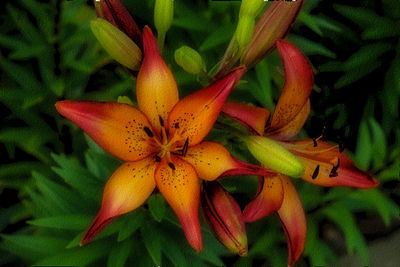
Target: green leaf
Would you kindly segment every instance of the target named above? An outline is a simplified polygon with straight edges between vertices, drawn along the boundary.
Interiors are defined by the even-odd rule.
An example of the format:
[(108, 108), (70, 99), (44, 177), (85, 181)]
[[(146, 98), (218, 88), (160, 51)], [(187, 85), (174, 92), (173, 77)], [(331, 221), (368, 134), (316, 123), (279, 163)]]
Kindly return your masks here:
[(89, 224), (91, 220), (91, 216), (81, 215), (64, 215), (60, 216), (56, 216), (34, 219), (26, 222), (29, 224), (44, 227), (54, 228), (58, 229), (75, 230), (81, 230), (85, 228)]
[(376, 13), (369, 9), (362, 7), (354, 7), (342, 5), (334, 4), (334, 9), (342, 15), (344, 16), (358, 25), (362, 28), (365, 28), (371, 25), (376, 21), (380, 19), (380, 18)]
[(256, 98), (262, 105), (270, 110), (274, 110), (275, 107), (274, 102), (272, 96), (273, 96), (272, 89), (271, 76), (268, 64), (266, 60), (261, 60), (255, 67), (256, 74), (259, 86), (250, 87), (252, 88), (251, 92), (255, 95)]
[(229, 42), (234, 32), (235, 28), (236, 27), (232, 24), (226, 24), (221, 26), (206, 37), (199, 47), (199, 51), (206, 51), (214, 48), (222, 44), (225, 44)]
[(126, 239), (132, 235), (139, 227), (145, 223), (145, 213), (142, 209), (138, 209), (126, 215), (123, 225), (120, 229), (118, 236), (118, 242), (124, 241)]
[(368, 122), (371, 130), (371, 137), (373, 141), (372, 146), (372, 162), (375, 169), (377, 169), (383, 167), (385, 163), (385, 160), (387, 152), (387, 143), (385, 134), (383, 130), (376, 120), (374, 118), (370, 118)]
[(369, 168), (372, 158), (372, 142), (369, 129), (368, 128), (367, 120), (363, 119), (360, 124), (359, 129), (356, 148), (355, 155), (355, 159), (357, 163), (357, 164), (361, 169), (366, 170)]
[(161, 194), (152, 194), (147, 201), (148, 205), (149, 205), (149, 209), (153, 217), (157, 222), (161, 222), (163, 220), (166, 210), (166, 202), (164, 198), (163, 198)]
[(380, 67), (381, 67), (382, 63), (383, 62), (376, 62), (373, 64), (364, 64), (359, 66), (359, 67), (347, 72), (335, 83), (334, 87), (337, 88), (341, 88), (357, 81), (369, 74)]
[[(160, 266), (161, 266), (161, 258), (162, 260), (161, 253), (161, 249), (162, 247), (161, 242), (161, 238), (162, 234), (158, 232), (157, 225), (150, 220), (148, 220), (147, 223), (141, 225), (141, 233), (144, 244), (155, 265)], [(168, 244), (168, 241), (167, 243), (164, 244)], [(165, 246), (168, 247), (169, 245)]]
[(321, 44), (302, 37), (298, 35), (292, 34), (288, 36), (288, 40), (297, 46), (304, 54), (309, 55), (322, 55), (331, 58), (336, 58), (336, 54)]
[(126, 240), (124, 241), (119, 243), (114, 246), (111, 251), (108, 258), (107, 266), (112, 267), (124, 267), (127, 260), (132, 249), (133, 245), (131, 240)]
[(318, 24), (315, 19), (317, 16), (310, 15), (309, 13), (301, 12), (300, 13), (297, 19), (303, 23), (313, 31), (319, 35), (322, 36), (323, 34)]
[(363, 236), (359, 230), (356, 224), (355, 219), (353, 215), (346, 206), (339, 202), (337, 202), (325, 208), (321, 212), (330, 218), (330, 219), (338, 225), (343, 232), (345, 236), (347, 248), (349, 253), (357, 252), (362, 260), (363, 264), (369, 266), (369, 260), (368, 249), (365, 241)]
[(366, 64), (370, 64), (375, 65), (378, 60), (378, 56), (379, 57), (387, 51), (391, 49), (392, 45), (389, 43), (377, 42), (379, 43), (374, 43), (365, 45), (361, 47), (358, 51), (352, 54), (352, 56), (343, 63), (343, 70), (346, 71), (354, 71), (352, 70), (358, 68), (361, 66)]

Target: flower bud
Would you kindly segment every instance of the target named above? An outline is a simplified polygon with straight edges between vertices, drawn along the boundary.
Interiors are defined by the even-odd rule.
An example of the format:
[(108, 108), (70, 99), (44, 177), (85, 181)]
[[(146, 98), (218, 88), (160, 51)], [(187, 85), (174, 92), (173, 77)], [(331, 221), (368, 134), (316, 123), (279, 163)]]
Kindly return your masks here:
[(93, 20), (92, 20), (90, 25), (93, 33), (99, 42), (109, 55), (115, 60), (126, 67), (132, 70), (139, 70), (142, 56), (141, 50), (139, 48), (129, 37), (117, 28), (110, 23), (103, 19), (98, 18)]
[(268, 54), (274, 47), (277, 40), (283, 38), (285, 34), (286, 34), (296, 18), (301, 8), (304, 1), (302, 0), (289, 2), (287, 1), (275, 1), (265, 12), (256, 25), (251, 39), (241, 57), (241, 63), (249, 67), (253, 66)]
[(125, 7), (120, 0), (94, 0), (94, 4), (96, 11), (97, 16), (106, 20), (118, 28), (127, 35), (140, 47), (142, 46), (142, 39), (141, 32), (139, 28)]
[(157, 42), (160, 50), (162, 50), (163, 45), (165, 36), (172, 23), (174, 10), (173, 7), (173, 0), (156, 0), (155, 2), (154, 13), (154, 23), (157, 30), (158, 35), (157, 38)]
[(248, 250), (247, 237), (245, 227), (240, 208), (233, 197), (217, 182), (204, 182), (201, 197), (201, 206), (205, 220), (216, 237), (228, 250), (241, 256), (245, 256)]
[(201, 55), (195, 50), (187, 46), (183, 46), (181, 47), (175, 51), (174, 56), (176, 63), (181, 67), (187, 72), (193, 74), (197, 74), (201, 72), (205, 72), (205, 66), (202, 59)]
[(247, 16), (256, 17), (260, 10), (264, 5), (265, 4), (265, 0), (242, 0), (241, 6), (240, 9), (239, 17), (243, 16)]
[(133, 106), (134, 106), (134, 105), (131, 99), (127, 96), (118, 96), (117, 101), (118, 103), (122, 103), (127, 104)]
[(282, 146), (278, 142), (263, 136), (250, 136), (246, 138), (247, 146), (252, 155), (260, 162), (265, 166), (280, 173), (293, 177), (301, 177), (304, 173), (304, 167), (299, 159), (292, 154)]

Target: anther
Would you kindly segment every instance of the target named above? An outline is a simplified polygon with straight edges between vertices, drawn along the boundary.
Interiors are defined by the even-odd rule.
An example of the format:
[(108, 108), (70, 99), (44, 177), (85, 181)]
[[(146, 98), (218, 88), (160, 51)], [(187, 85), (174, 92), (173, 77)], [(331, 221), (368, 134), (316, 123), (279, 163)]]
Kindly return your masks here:
[(316, 179), (319, 173), (320, 165), (317, 165), (317, 166), (314, 171), (312, 175), (312, 178), (313, 180)]
[(188, 146), (189, 138), (187, 138), (184, 144), (184, 146), (182, 150), (182, 156), (185, 156), (187, 152)]
[(344, 150), (344, 143), (343, 142), (339, 142), (339, 151), (341, 154)]
[(161, 159), (157, 154), (155, 157), (155, 161), (158, 162), (162, 161), (161, 160)]
[(318, 143), (317, 145), (317, 142), (315, 138), (311, 139), (313, 140), (313, 147), (317, 147)]
[(171, 162), (169, 162), (168, 165), (172, 170), (175, 170), (175, 165)]
[(164, 127), (164, 122), (161, 116), (159, 116), (159, 120), (161, 127)]
[(143, 129), (146, 133), (148, 136), (149, 137), (151, 138), (155, 136), (154, 135), (151, 130), (147, 127), (145, 126)]

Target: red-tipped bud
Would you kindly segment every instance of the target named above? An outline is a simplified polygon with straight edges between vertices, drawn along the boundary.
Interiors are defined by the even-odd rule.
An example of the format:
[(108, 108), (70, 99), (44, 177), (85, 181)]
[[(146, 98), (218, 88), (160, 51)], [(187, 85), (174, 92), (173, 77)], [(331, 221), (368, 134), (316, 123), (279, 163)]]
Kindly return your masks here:
[(245, 256), (248, 250), (247, 237), (245, 227), (240, 208), (233, 197), (217, 182), (210, 182), (208, 183), (204, 182), (201, 197), (201, 206), (205, 220), (216, 237), (228, 250), (241, 256)]
[(125, 7), (120, 0), (94, 0), (94, 4), (96, 9), (96, 13), (98, 17), (105, 19), (117, 27), (123, 32), (129, 36), (139, 47), (142, 47), (142, 39), (141, 32), (139, 28)]
[(251, 39), (241, 57), (241, 63), (249, 67), (253, 66), (268, 54), (274, 47), (277, 40), (283, 38), (288, 31), (295, 20), (303, 4), (303, 0), (289, 2), (287, 1), (275, 1), (265, 12), (256, 25)]

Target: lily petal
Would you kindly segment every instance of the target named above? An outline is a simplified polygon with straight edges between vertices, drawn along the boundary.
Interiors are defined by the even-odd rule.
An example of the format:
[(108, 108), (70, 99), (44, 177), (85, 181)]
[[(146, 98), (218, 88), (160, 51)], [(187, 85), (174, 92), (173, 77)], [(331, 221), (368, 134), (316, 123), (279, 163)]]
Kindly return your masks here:
[(209, 86), (198, 91), (184, 98), (178, 102), (170, 113), (168, 121), (170, 132), (172, 134), (178, 134), (184, 142), (187, 139), (189, 139), (189, 146), (195, 145), (199, 143), (204, 139), (211, 129), (217, 118), (227, 97), (238, 82), (246, 70), (245, 66), (241, 66), (236, 68), (224, 77)]
[(339, 150), (338, 146), (332, 145), (326, 142), (307, 139), (280, 143), (294, 154), (303, 164), (305, 168), (305, 172), (301, 179), (311, 183), (322, 186), (344, 186), (360, 188), (372, 188), (378, 186), (379, 182), (372, 176), (366, 172), (359, 170), (354, 164), (351, 159)]
[(281, 178), (280, 180), (280, 175), (277, 175), (273, 177), (259, 177), (259, 185), (257, 194), (254, 200), (251, 201), (245, 208), (243, 212), (244, 220), (247, 222), (252, 222), (267, 216), (274, 212), (279, 210), (282, 204), (284, 193)]
[(307, 60), (302, 54), (300, 50), (286, 40), (277, 41), (277, 47), (283, 62), (285, 74), (285, 85), (277, 104), (271, 121), (270, 127), (272, 130), (280, 128), (284, 126), (294, 119), (306, 103), (312, 90), (314, 81), (312, 69)]
[(104, 149), (113, 155), (125, 161), (135, 161), (144, 158), (158, 149), (154, 146), (144, 130), (145, 126), (151, 129), (150, 123), (142, 112), (127, 104), (108, 102), (85, 102), (69, 101), (61, 101), (56, 103), (56, 108), (59, 113), (72, 121), (85, 131), (92, 139)]
[(308, 117), (310, 112), (310, 100), (308, 99), (306, 103), (297, 115), (288, 123), (282, 127), (271, 131), (267, 127), (265, 135), (271, 137), (272, 139), (279, 140), (286, 140), (290, 139), (298, 134), (302, 128)]
[(199, 196), (200, 188), (197, 175), (195, 170), (191, 164), (172, 155), (170, 163), (165, 157), (156, 169), (155, 178), (158, 187), (161, 193), (170, 205), (176, 214), (181, 224), (189, 244), (198, 252), (202, 250), (202, 243), (199, 219), (198, 216)]
[(126, 162), (117, 169), (112, 175), (106, 184), (104, 191), (101, 209), (89, 228), (81, 242), (82, 246), (94, 238), (105, 226), (118, 216), (129, 212), (141, 206), (147, 199), (155, 188), (154, 174), (156, 166), (153, 157), (147, 157), (149, 158), (134, 162)]
[(194, 167), (199, 177), (204, 180), (211, 181), (223, 176), (238, 175), (273, 175), (275, 173), (260, 166), (252, 165), (233, 158), (227, 149), (218, 143), (205, 141), (197, 145), (188, 148), (186, 155), (184, 159)]
[(279, 175), (282, 182), (284, 192), (284, 196), (281, 208), (277, 212), (279, 216), (280, 220), (285, 232), (287, 239), (289, 254), (288, 265), (293, 266), (303, 252), (305, 243), (307, 226), (306, 223), (306, 219), (302, 205), (296, 190), (289, 177), (283, 175)]
[(143, 43), (144, 55), (143, 62), (138, 75), (136, 83), (136, 92), (138, 104), (141, 111), (146, 114), (158, 134), (161, 130), (160, 117), (166, 122), (168, 118), (168, 114), (174, 106), (179, 100), (177, 85), (173, 75), (163, 60), (160, 54), (154, 37), (150, 28), (146, 26), (143, 30)]
[(235, 120), (244, 126), (248, 129), (254, 134), (263, 135), (265, 126), (270, 115), (270, 111), (268, 109), (241, 104), (241, 103), (228, 102), (224, 104), (222, 110), (223, 114), (224, 114)]

